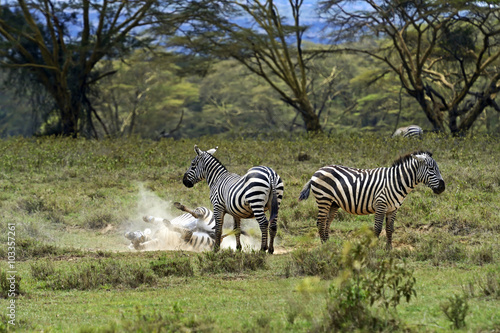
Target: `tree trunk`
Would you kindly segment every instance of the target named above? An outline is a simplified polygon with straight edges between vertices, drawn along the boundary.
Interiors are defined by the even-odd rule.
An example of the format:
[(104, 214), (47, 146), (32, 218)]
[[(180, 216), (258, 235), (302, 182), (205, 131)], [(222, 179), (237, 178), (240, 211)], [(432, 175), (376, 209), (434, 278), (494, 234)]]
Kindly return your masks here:
[(485, 90), (480, 94), (476, 95), (476, 100), (473, 106), (469, 110), (465, 110), (465, 114), (462, 116), (459, 124), (457, 130), (458, 133), (464, 133), (470, 129), (475, 121), (488, 106), (494, 106), (496, 105), (494, 101), (497, 95), (500, 90), (500, 72), (497, 72), (490, 80), (490, 82)]
[(296, 110), (301, 114), (307, 132), (322, 132), (322, 128), (320, 123), (319, 118), (311, 104), (308, 99), (299, 102), (293, 105)]
[(422, 109), (426, 115), (428, 120), (429, 120), (433, 127), (433, 131), (438, 132), (443, 132), (445, 128), (444, 125), (443, 113), (444, 105), (438, 101), (432, 100), (426, 96), (423, 89), (418, 91), (416, 95), (414, 95)]

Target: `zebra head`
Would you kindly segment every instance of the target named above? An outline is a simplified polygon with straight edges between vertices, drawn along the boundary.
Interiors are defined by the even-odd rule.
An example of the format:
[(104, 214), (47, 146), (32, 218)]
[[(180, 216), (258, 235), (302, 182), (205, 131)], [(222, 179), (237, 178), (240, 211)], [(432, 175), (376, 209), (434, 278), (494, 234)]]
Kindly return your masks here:
[(441, 175), (436, 161), (432, 158), (432, 154), (429, 152), (418, 152), (411, 155), (418, 161), (417, 177), (417, 181), (423, 183), (432, 189), (435, 194), (441, 194), (445, 189), (445, 183)]
[(197, 155), (192, 161), (191, 165), (184, 175), (183, 178), (183, 183), (186, 187), (190, 188), (200, 181), (206, 178), (206, 172), (205, 163), (208, 155), (213, 155), (219, 147), (217, 147), (209, 150), (205, 152), (199, 149), (195, 144), (194, 149)]

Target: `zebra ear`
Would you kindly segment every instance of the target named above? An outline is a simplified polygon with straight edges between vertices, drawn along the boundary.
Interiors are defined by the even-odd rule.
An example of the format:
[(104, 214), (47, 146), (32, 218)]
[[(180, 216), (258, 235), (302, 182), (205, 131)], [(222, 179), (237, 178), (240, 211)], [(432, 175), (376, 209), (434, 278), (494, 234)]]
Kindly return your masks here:
[(217, 151), (218, 147), (217, 145), (216, 147), (211, 149), (207, 150), (207, 154), (208, 153), (212, 155)]
[(194, 151), (198, 154), (196, 155), (201, 155), (202, 153), (202, 152), (198, 147), (197, 145), (194, 145)]

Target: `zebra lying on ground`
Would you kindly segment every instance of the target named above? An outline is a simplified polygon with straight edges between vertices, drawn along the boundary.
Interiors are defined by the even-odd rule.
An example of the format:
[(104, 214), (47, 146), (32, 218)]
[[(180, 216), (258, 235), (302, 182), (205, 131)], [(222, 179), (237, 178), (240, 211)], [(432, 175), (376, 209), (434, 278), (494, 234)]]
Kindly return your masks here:
[[(194, 149), (197, 155), (192, 161), (191, 165), (184, 175), (183, 184), (189, 188), (205, 178), (210, 189), (210, 199), (213, 206), (215, 218), (215, 239), (214, 252), (218, 251), (220, 247), (224, 217), (226, 213), (233, 215), (236, 240), (236, 249), (241, 250), (241, 246), (239, 234), (240, 226), (240, 220), (255, 217), (261, 230), (261, 251), (274, 252), (274, 240), (277, 230), (278, 211), (283, 196), (284, 186), (280, 176), (271, 168), (264, 166), (252, 167), (245, 175), (241, 176), (230, 172), (212, 155), (217, 149), (212, 149), (206, 152), (200, 150), (195, 144)], [(270, 220), (266, 218), (265, 211), (270, 209)], [(269, 230), (269, 245), (267, 240), (268, 236)]]
[(396, 214), (408, 193), (412, 191), (417, 184), (423, 183), (432, 189), (437, 195), (445, 191), (445, 183), (440, 173), (438, 166), (431, 153), (423, 151), (418, 151), (399, 158), (390, 168), (362, 169), (351, 168), (337, 165), (325, 166), (314, 173), (312, 177), (304, 186), (299, 197), (299, 201), (307, 199), (311, 190), (316, 200), (318, 208), (317, 227), (322, 242), (328, 241), (330, 225), (338, 210), (340, 208), (351, 214), (360, 215), (375, 214), (375, 222), (374, 231), (377, 237), (380, 235), (385, 216), (386, 221), (387, 248), (392, 249), (392, 236)]
[[(213, 212), (205, 207), (198, 207), (192, 210), (177, 202), (173, 205), (178, 209), (187, 213), (181, 215), (170, 221), (167, 219), (151, 216), (144, 216), (142, 220), (160, 227), (155, 234), (151, 237), (151, 229), (146, 229), (144, 231), (127, 232), (124, 236), (132, 242), (130, 247), (137, 250), (154, 249), (158, 249), (164, 247), (162, 242), (168, 241), (162, 235), (165, 228), (179, 235), (179, 239), (183, 242), (183, 248), (187, 247), (195, 251), (202, 251), (212, 249), (214, 244), (215, 234), (215, 221)], [(227, 235), (221, 236), (226, 237)]]
[(408, 125), (410, 126), (402, 127), (398, 128), (393, 134), (392, 136), (393, 138), (398, 136), (409, 137), (415, 137), (420, 138), (423, 136), (423, 132), (422, 128), (416, 125)]

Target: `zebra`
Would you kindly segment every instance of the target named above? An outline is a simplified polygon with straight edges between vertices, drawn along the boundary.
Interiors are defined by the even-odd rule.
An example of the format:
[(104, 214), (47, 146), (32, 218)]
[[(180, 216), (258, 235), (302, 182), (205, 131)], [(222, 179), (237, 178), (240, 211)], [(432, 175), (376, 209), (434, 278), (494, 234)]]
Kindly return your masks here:
[[(150, 250), (168, 248), (177, 243), (181, 240), (181, 247), (196, 251), (212, 250), (215, 243), (215, 221), (213, 212), (209, 209), (205, 207), (198, 207), (192, 210), (175, 201), (174, 206), (185, 213), (171, 220), (153, 216), (143, 216), (143, 221), (155, 225), (157, 229), (153, 235), (151, 229), (147, 228), (143, 231), (126, 232), (124, 236), (132, 242), (128, 248), (138, 250)], [(234, 232), (230, 232), (221, 236), (224, 238), (234, 234)], [(249, 235), (242, 231), (241, 235)], [(179, 236), (171, 238), (174, 234)], [(168, 242), (173, 240), (173, 244)]]
[(423, 136), (423, 132), (422, 128), (416, 125), (408, 125), (410, 126), (402, 127), (398, 128), (393, 134), (392, 137), (402, 136), (406, 138), (413, 137), (420, 138)]
[(316, 201), (318, 208), (317, 226), (321, 241), (326, 242), (329, 238), (329, 227), (339, 208), (349, 213), (356, 215), (375, 214), (374, 232), (377, 237), (380, 235), (385, 216), (386, 220), (387, 249), (392, 249), (392, 236), (396, 214), (408, 193), (412, 191), (417, 184), (423, 183), (432, 189), (434, 193), (439, 194), (445, 190), (445, 183), (440, 173), (438, 166), (431, 153), (427, 151), (415, 151), (399, 158), (391, 166), (372, 169), (359, 169), (336, 165), (326, 166), (317, 170), (303, 188), (299, 196), (299, 201), (308, 199), (311, 189)]
[[(153, 216), (144, 216), (143, 219), (146, 222), (164, 226), (169, 230), (179, 234), (182, 241), (192, 249), (196, 251), (202, 251), (206, 249), (212, 249), (215, 242), (215, 221), (213, 212), (205, 207), (198, 207), (192, 210), (183, 205), (175, 201), (174, 206), (178, 209), (187, 213), (185, 213), (175, 218), (171, 221)], [(155, 245), (160, 241), (156, 239), (148, 239), (149, 243), (141, 243), (142, 249), (146, 245)], [(223, 238), (230, 234), (222, 235)]]
[[(241, 250), (240, 235), (240, 219), (256, 218), (262, 235), (261, 240), (261, 251), (268, 251), (271, 255), (274, 251), (274, 240), (277, 230), (277, 222), (279, 207), (283, 197), (284, 185), (279, 175), (271, 168), (264, 166), (253, 167), (243, 176), (231, 173), (213, 155), (217, 148), (205, 152), (200, 150), (196, 144), (194, 148), (196, 155), (183, 177), (183, 183), (186, 187), (190, 188), (205, 178), (210, 189), (210, 199), (212, 203), (215, 217), (215, 239), (214, 252), (218, 251), (220, 247), (224, 217), (226, 213), (233, 216), (237, 250)], [(270, 209), (270, 216), (269, 221), (264, 213)], [(269, 245), (268, 242), (268, 231), (269, 233)]]

